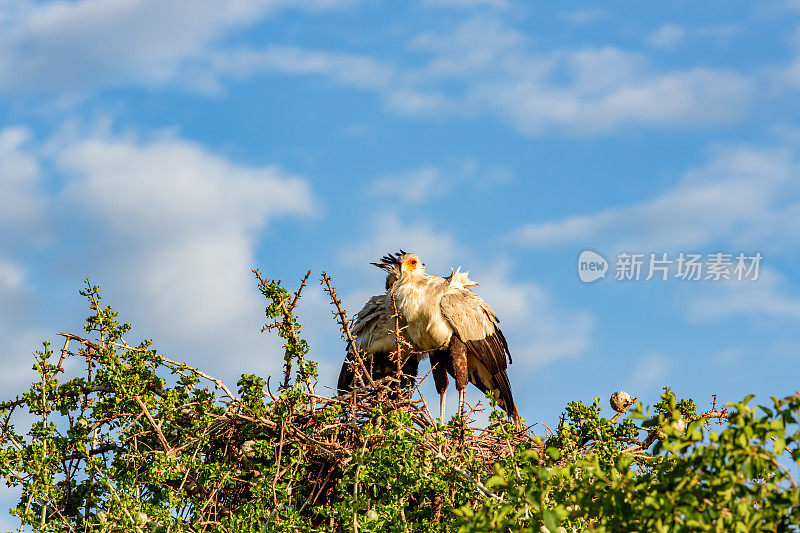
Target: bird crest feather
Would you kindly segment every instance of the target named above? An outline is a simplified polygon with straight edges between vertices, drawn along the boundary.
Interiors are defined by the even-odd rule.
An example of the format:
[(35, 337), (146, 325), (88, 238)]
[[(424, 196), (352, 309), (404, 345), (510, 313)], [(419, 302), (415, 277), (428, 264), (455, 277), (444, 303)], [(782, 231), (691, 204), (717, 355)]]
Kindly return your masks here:
[(454, 272), (451, 267), (451, 275), (447, 277), (449, 287), (459, 288), (457, 287), (466, 288), (480, 285), (475, 281), (468, 279), (469, 271), (462, 272), (460, 266)]

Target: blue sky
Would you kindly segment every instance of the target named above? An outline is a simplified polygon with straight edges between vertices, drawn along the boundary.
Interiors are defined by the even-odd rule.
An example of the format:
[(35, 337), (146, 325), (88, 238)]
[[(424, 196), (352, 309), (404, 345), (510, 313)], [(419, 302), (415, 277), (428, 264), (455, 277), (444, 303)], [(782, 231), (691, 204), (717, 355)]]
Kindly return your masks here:
[[(58, 331), (78, 329), (87, 310), (77, 291), (88, 274), (135, 330), (131, 342), (152, 337), (159, 349), (234, 383), (239, 372), (278, 373), (280, 344), (258, 332), (264, 309), (249, 270), (254, 266), (294, 287), (306, 269), (331, 273), (351, 313), (383, 287), (382, 274), (367, 263), (396, 248), (418, 251), (433, 274), (461, 266), (481, 285), (477, 291), (496, 309), (514, 355), (510, 378), (523, 417), (553, 426), (567, 401), (606, 398), (620, 387), (652, 405), (665, 385), (705, 406), (716, 392), (724, 402), (755, 393), (763, 400), (797, 391), (800, 290), (797, 274), (800, 234), (800, 2), (785, 0), (759, 2), (537, 3), (500, 0), (429, 0), (385, 3), (363, 0), (95, 1), (0, 1), (0, 359), (5, 363), (0, 388), (9, 397), (28, 386), (31, 351)], [(617, 252), (763, 254), (758, 281), (615, 281), (612, 276), (587, 286), (577, 279), (576, 259), (583, 249), (597, 250), (613, 263)], [(333, 386), (344, 350), (323, 295), (315, 282), (302, 303), (307, 336), (321, 365), (320, 385)]]

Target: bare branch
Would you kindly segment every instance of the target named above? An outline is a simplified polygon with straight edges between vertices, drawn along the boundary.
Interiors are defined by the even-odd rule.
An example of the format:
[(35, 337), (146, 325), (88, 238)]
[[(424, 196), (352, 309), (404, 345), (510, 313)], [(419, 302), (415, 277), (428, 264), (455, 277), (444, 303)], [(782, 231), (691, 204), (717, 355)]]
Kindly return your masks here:
[(134, 398), (139, 405), (142, 409), (145, 416), (156, 433), (156, 435), (164, 451), (168, 455), (172, 455), (172, 449), (169, 445), (164, 436), (160, 428), (156, 423), (143, 401), (142, 401), (137, 394)]
[(341, 302), (336, 294), (335, 288), (331, 283), (331, 279), (326, 272), (322, 271), (321, 282), (325, 284), (325, 290), (329, 295), (331, 299), (331, 303), (336, 309), (333, 313), (336, 317), (342, 331), (342, 336), (347, 340), (349, 352), (353, 354), (356, 366), (354, 374), (358, 375), (359, 369), (366, 378), (370, 386), (374, 386), (374, 381), (372, 378), (371, 373), (367, 371), (360, 351), (356, 345), (355, 339), (351, 332), (349, 323)]

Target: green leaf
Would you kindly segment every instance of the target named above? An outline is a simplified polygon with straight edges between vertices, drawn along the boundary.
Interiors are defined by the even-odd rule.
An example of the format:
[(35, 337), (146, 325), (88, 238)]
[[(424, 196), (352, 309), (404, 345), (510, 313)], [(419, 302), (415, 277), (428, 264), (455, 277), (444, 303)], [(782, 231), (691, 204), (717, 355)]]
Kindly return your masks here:
[(558, 514), (554, 511), (550, 509), (544, 509), (542, 513), (544, 522), (546, 526), (551, 533), (555, 533), (560, 524), (560, 518)]
[(786, 445), (786, 442), (784, 438), (777, 438), (774, 443), (773, 449), (773, 453), (777, 456), (777, 455), (781, 455), (785, 449)]
[(742, 472), (746, 479), (752, 479), (754, 476), (754, 467), (752, 459), (748, 457), (742, 464)]

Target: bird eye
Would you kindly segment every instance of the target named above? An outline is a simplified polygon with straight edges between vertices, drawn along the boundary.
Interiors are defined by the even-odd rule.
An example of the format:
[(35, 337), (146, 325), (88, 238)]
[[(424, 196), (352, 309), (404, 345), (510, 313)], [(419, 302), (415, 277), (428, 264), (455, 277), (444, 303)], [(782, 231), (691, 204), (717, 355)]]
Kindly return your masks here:
[(417, 261), (415, 260), (413, 260), (409, 263), (412, 265), (416, 265), (417, 263)]

